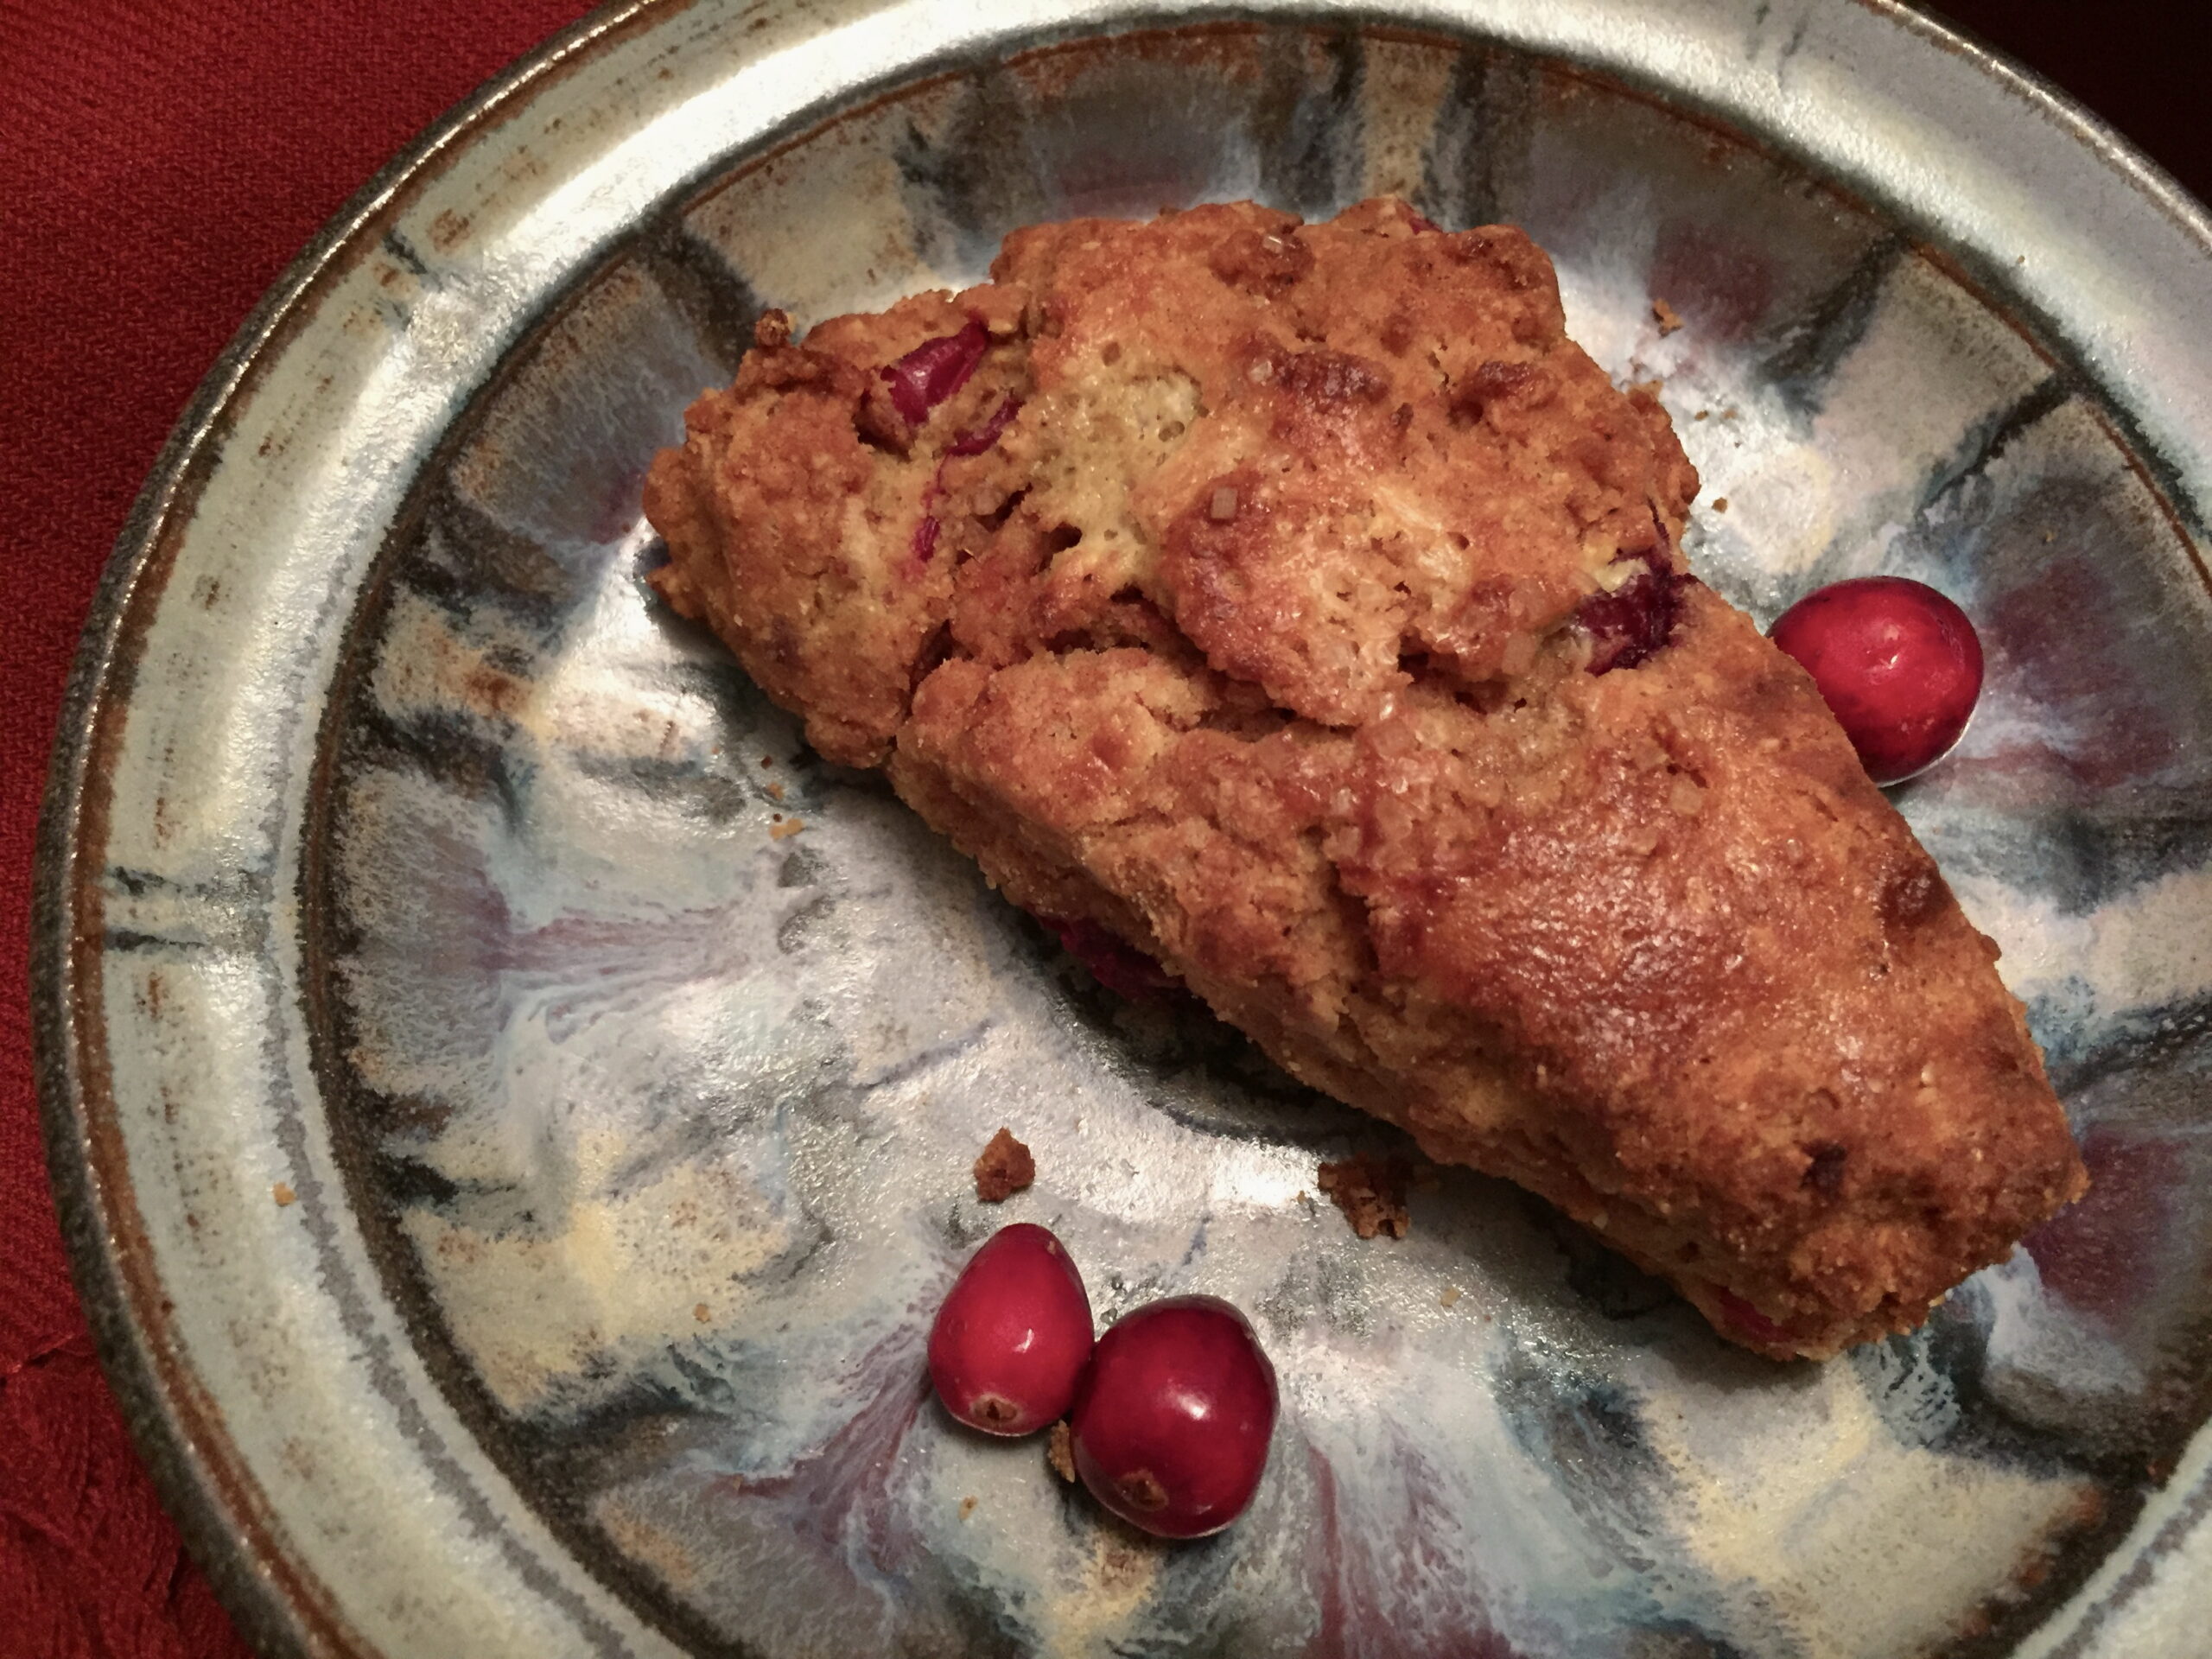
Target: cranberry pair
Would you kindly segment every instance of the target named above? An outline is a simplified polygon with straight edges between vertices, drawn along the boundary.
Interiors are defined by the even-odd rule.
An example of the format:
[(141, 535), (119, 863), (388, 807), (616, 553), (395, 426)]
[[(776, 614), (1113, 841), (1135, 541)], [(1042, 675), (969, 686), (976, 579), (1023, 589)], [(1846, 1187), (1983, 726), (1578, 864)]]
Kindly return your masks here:
[(946, 1298), (931, 1330), (928, 1357), (932, 1382), (945, 1408), (963, 1422), (995, 1435), (1023, 1436), (1068, 1417), (1076, 1474), (1104, 1506), (1137, 1527), (1164, 1537), (1196, 1538), (1224, 1528), (1248, 1507), (1263, 1471), (1278, 1402), (1274, 1373), (1247, 1319), (1230, 1304), (1211, 1296), (1179, 1296), (1148, 1304), (1118, 1320), (1095, 1341), (1088, 1295), (1076, 1266), (1052, 1231), (1026, 1222), (1003, 1228), (976, 1253)]

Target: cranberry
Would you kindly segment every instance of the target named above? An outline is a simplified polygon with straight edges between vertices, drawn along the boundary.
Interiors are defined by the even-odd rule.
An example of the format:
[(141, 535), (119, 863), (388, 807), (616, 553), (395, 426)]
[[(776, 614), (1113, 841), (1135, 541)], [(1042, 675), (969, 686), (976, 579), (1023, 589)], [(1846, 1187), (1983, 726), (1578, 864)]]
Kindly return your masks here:
[(971, 321), (959, 333), (927, 340), (880, 372), (890, 384), (892, 402), (901, 416), (912, 424), (920, 425), (932, 409), (958, 391), (979, 365), (988, 346), (988, 334), (981, 321)]
[(909, 555), (916, 565), (925, 565), (930, 560), (937, 544), (941, 528), (940, 521), (933, 516), (925, 515), (918, 523), (910, 538)]
[(1876, 576), (1844, 581), (1818, 588), (1786, 611), (1771, 630), (1773, 643), (1807, 669), (1877, 785), (1897, 783), (1927, 768), (1952, 747), (1967, 724), (1981, 688), (1985, 662), (1972, 622), (1953, 601), (1923, 583), (1900, 577)]
[(1101, 1339), (1075, 1405), (1071, 1426), (1075, 1467), (1084, 1484), (1105, 1507), (1145, 1531), (1167, 1537), (1198, 1537), (1226, 1527), (1248, 1506), (1263, 1471), (1277, 1408), (1276, 1376), (1249, 1323), (1233, 1306), (1211, 1296), (1185, 1296), (1154, 1302), (1118, 1320)]
[(1062, 944), (1104, 988), (1134, 1001), (1147, 1002), (1161, 1001), (1181, 989), (1181, 983), (1150, 955), (1128, 945), (1101, 925), (1084, 918), (1069, 920), (1047, 917), (1039, 918), (1057, 934)]
[(976, 1252), (945, 1299), (930, 1333), (927, 1360), (934, 1388), (947, 1410), (961, 1421), (992, 1434), (1019, 1436), (1048, 1426), (1067, 1413), (1094, 1346), (1092, 1316), (1083, 1281), (1064, 1247), (1049, 1230), (1025, 1222), (1003, 1228)]
[(993, 448), (1021, 407), (1021, 400), (1009, 394), (981, 428), (958, 434), (948, 447), (948, 455), (971, 456), (983, 454)]
[(1726, 1319), (1754, 1341), (1772, 1344), (1783, 1342), (1789, 1334), (1783, 1326), (1763, 1313), (1749, 1301), (1724, 1288), (1715, 1287), (1715, 1299)]
[(1682, 613), (1682, 593), (1692, 579), (1672, 569), (1660, 548), (1617, 555), (1613, 563), (1635, 563), (1643, 566), (1615, 590), (1587, 598), (1578, 608), (1575, 620), (1591, 638), (1592, 652), (1586, 671), (1594, 676), (1643, 664), (1667, 643)]

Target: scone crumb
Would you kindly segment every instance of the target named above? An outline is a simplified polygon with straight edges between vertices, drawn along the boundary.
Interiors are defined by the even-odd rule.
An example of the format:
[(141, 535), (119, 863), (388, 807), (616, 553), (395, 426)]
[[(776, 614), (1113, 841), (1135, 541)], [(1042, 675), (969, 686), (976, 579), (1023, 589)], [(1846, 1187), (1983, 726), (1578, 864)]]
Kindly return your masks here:
[(1014, 1137), (1007, 1127), (1001, 1126), (974, 1163), (973, 1171), (978, 1199), (987, 1203), (998, 1203), (1033, 1184), (1036, 1166), (1029, 1147)]
[(766, 787), (766, 791), (772, 800), (780, 803), (785, 799), (785, 786), (779, 782), (772, 782)]
[(289, 1206), (297, 1202), (297, 1195), (294, 1189), (287, 1183), (280, 1181), (275, 1184), (272, 1189), (272, 1196), (276, 1204), (280, 1207)]
[(1046, 1446), (1046, 1459), (1051, 1468), (1064, 1483), (1073, 1484), (1077, 1478), (1072, 1455), (1071, 1431), (1068, 1421), (1063, 1421), (1055, 1424), (1050, 1433)]
[(969, 1494), (962, 1499), (959, 1507), (959, 1518), (964, 1522), (970, 1516), (978, 1505), (979, 1500), (977, 1497)]
[(772, 840), (779, 841), (798, 834), (804, 827), (804, 821), (795, 817), (772, 823), (769, 831)]
[(1669, 335), (1684, 326), (1682, 318), (1664, 298), (1655, 298), (1652, 302), (1651, 310), (1662, 338)]
[(1718, 513), (1726, 513), (1729, 507), (1729, 501), (1727, 497), (1719, 497), (1714, 499), (1713, 505), (1713, 511)]
[(711, 1317), (710, 1309), (708, 1304), (701, 1302), (695, 1305), (693, 1311), (695, 1320), (701, 1323), (708, 1323)]
[(1439, 1296), (1440, 1306), (1446, 1309), (1452, 1307), (1462, 1299), (1464, 1294), (1458, 1287), (1447, 1287)]
[(1318, 1184), (1344, 1215), (1359, 1237), (1370, 1238), (1385, 1232), (1394, 1238), (1404, 1238), (1410, 1224), (1405, 1198), (1411, 1169), (1403, 1158), (1379, 1159), (1359, 1154), (1348, 1160), (1319, 1166)]

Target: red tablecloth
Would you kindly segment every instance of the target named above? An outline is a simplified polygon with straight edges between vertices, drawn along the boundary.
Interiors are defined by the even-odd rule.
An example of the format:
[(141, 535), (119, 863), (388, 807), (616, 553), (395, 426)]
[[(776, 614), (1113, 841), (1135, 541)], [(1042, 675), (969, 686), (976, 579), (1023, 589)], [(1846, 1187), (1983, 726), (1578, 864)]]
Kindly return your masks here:
[(264, 291), (318, 226), (412, 136), (493, 73), (589, 9), (579, 0), (0, 0), (0, 238), (9, 267), (0, 301), (0, 1651), (12, 1659), (167, 1659), (245, 1653), (159, 1508), (98, 1370), (64, 1264), (40, 1148), (27, 1039), (25, 964), (29, 857), (54, 721), (77, 633), (102, 564), (137, 489), (193, 388)]
[[(25, 976), (30, 851), (52, 728), (73, 644), (99, 570), (136, 492), (194, 386), (262, 292), (326, 218), (418, 130), (513, 57), (582, 14), (585, 0), (0, 0), (0, 230), (10, 278), (0, 294), (0, 1650), (13, 1659), (168, 1659), (245, 1653), (160, 1510), (98, 1370), (65, 1267), (43, 1168), (29, 1066)], [(2201, 193), (2212, 188), (2212, 163), (2181, 28), (2195, 0), (1955, 0), (1952, 11), (2104, 108)]]

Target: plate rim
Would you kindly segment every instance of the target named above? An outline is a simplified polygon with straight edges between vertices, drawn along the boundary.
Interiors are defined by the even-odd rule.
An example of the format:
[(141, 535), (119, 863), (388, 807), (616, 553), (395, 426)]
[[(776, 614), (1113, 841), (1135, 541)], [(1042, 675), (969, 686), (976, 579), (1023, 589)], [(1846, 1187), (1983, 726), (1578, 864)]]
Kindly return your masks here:
[(33, 1064), (46, 1159), (73, 1282), (132, 1441), (187, 1548), (250, 1646), (283, 1659), (390, 1659), (354, 1634), (326, 1588), (271, 1534), (237, 1452), (181, 1357), (166, 1350), (155, 1330), (162, 1313), (130, 1272), (135, 1206), (109, 1188), (99, 1165), (100, 1113), (113, 1113), (114, 1101), (89, 1092), (105, 1065), (77, 957), (96, 937), (85, 922), (82, 840), (105, 820), (105, 785), (95, 770), (107, 710), (128, 699), (137, 660), (130, 628), (161, 594), (145, 581), (162, 547), (188, 520), (233, 405), (251, 392), (264, 362), (280, 350), (343, 255), (439, 169), (442, 161), (517, 99), (561, 73), (571, 61), (683, 0), (606, 0), (583, 17), (518, 55), (417, 133), (326, 221), (263, 295), (195, 387), (135, 499), (104, 567), (76, 646), (57, 720), (34, 847), (29, 967)]
[[(266, 361), (280, 353), (347, 252), (439, 172), (447, 157), (500, 121), (505, 107), (563, 73), (579, 58), (693, 0), (609, 0), (522, 54), (423, 128), (327, 220), (267, 289), (195, 387), (137, 495), (105, 564), (77, 644), (57, 716), (33, 856), (29, 990), (34, 1069), (48, 1167), (72, 1274), (105, 1373), (164, 1507), (242, 1635), (264, 1654), (391, 1659), (353, 1631), (327, 1588), (282, 1545), (213, 1403), (203, 1397), (188, 1361), (165, 1344), (157, 1281), (144, 1276), (134, 1201), (108, 1181), (101, 1144), (116, 1105), (105, 1090), (101, 1020), (88, 995), (79, 957), (99, 950), (99, 899), (84, 877), (84, 842), (105, 826), (107, 786), (99, 772), (110, 711), (128, 704), (142, 633), (162, 595), (160, 557), (188, 522), (236, 405), (251, 393)], [(2114, 127), (2037, 72), (2013, 60), (1923, 0), (1853, 0), (1858, 7), (1968, 66), (2091, 153), (2212, 260), (2212, 212)], [(1108, 27), (1208, 21), (1286, 22), (1281, 10), (1158, 5)], [(1315, 6), (1353, 26), (1414, 23), (1385, 5)], [(2166, 1533), (2212, 1509), (2209, 1482), (2145, 1549), (2154, 1556)], [(2112, 1611), (2108, 1594), (2091, 1614), (2092, 1625)], [(2131, 433), (2138, 454), (2157, 448)], [(1020, 0), (997, 0), (1010, 18)]]

